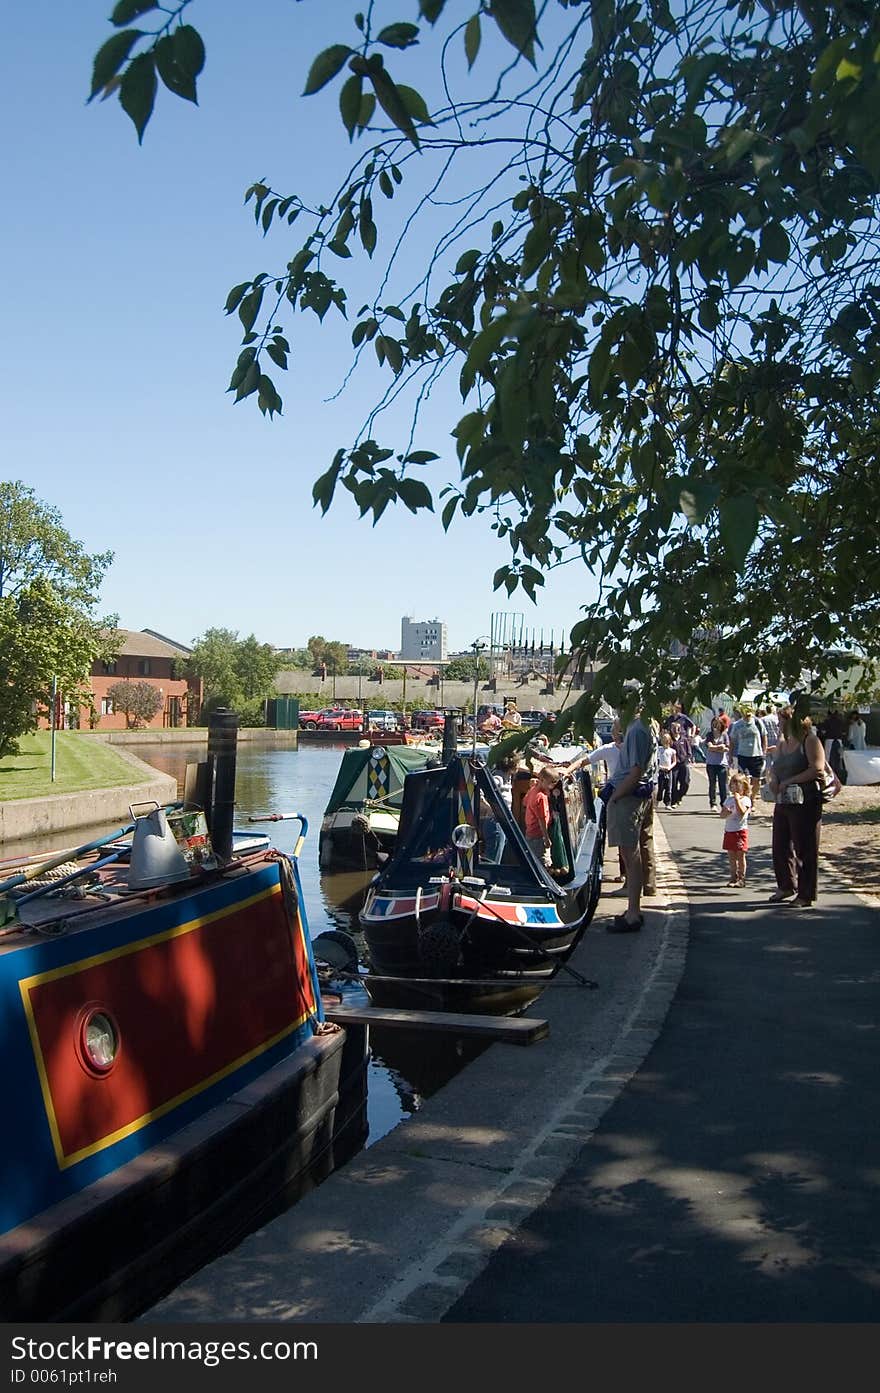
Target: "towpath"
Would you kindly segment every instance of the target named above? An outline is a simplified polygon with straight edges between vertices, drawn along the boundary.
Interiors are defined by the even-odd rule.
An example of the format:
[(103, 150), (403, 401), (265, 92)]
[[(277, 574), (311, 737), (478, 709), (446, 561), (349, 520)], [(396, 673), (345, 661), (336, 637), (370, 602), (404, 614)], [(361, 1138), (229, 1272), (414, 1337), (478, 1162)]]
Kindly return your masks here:
[(747, 889), (727, 891), (720, 820), (706, 808), (705, 772), (698, 768), (686, 803), (659, 817), (660, 890), (640, 935), (611, 936), (604, 929), (620, 902), (607, 882), (596, 918), (571, 963), (601, 985), (589, 992), (562, 974), (530, 1011), (550, 1021), (550, 1038), (527, 1048), (496, 1044), (409, 1118), (284, 1215), (198, 1274), (140, 1319), (145, 1322), (227, 1321), (527, 1323), (876, 1321), (880, 1315), (880, 1213), (876, 1142), (880, 1107), (878, 917), (876, 902), (834, 881), (823, 866), (818, 908), (806, 913), (770, 904), (769, 815), (755, 813)]

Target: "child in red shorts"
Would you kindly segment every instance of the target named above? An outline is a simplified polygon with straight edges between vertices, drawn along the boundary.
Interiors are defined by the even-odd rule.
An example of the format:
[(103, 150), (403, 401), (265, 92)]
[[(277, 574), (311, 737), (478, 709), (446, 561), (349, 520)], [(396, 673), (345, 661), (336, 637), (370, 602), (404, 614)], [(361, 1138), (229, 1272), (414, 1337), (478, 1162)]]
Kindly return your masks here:
[(733, 772), (728, 779), (728, 796), (721, 806), (720, 815), (726, 819), (723, 840), (723, 849), (727, 852), (730, 866), (729, 888), (744, 888), (746, 876), (746, 855), (748, 847), (748, 819), (752, 804), (749, 776), (741, 772)]

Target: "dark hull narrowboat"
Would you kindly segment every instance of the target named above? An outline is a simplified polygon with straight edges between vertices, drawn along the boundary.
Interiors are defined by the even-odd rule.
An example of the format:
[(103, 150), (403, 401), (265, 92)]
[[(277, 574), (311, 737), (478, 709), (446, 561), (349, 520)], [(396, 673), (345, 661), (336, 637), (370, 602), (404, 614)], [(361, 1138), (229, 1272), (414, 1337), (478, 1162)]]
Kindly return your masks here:
[[(374, 877), (360, 915), (370, 960), (370, 972), (362, 981), (375, 1004), (420, 1005), (437, 1009), (509, 1012), (534, 1001), (570, 955), (593, 916), (601, 888), (604, 835), (602, 811), (594, 799), (589, 774), (581, 768), (562, 778), (551, 798), (554, 817), (554, 864), (549, 869), (533, 854), (483, 761), (456, 755), (444, 767), (408, 776), (394, 858)], [(491, 842), (493, 860), (485, 854)]]
[(326, 1026), (295, 857), (262, 850), (181, 870), (170, 851), (169, 875), (146, 875), (132, 885), (139, 839), (137, 827), (127, 866), (124, 854), (79, 859), (69, 886), (83, 887), (67, 900), (21, 883), (2, 900), (6, 922), (0, 934), (0, 1028), (10, 1118), (0, 1162), (0, 1321), (127, 1320), (153, 1303), (194, 1271), (320, 1181), (366, 1141), (366, 1033)]
[(432, 753), (421, 748), (366, 743), (343, 754), (338, 774), (323, 816), (319, 838), (319, 863), (322, 871), (355, 870), (373, 870), (385, 862), (393, 851), (397, 834), (404, 781), (408, 773), (424, 768)]

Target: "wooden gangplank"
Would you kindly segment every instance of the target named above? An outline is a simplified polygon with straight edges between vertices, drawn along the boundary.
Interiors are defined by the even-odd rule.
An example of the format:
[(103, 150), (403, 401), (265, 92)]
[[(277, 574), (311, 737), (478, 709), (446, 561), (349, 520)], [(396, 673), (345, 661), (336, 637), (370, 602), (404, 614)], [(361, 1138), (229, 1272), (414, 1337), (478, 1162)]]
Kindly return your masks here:
[(457, 1013), (442, 1011), (413, 1010), (372, 1006), (336, 1005), (325, 1004), (324, 1014), (327, 1021), (341, 1025), (372, 1025), (384, 1027), (397, 1027), (447, 1033), (462, 1037), (480, 1038), (521, 1045), (531, 1044), (548, 1036), (550, 1027), (547, 1021), (538, 1018), (496, 1016), (485, 1014)]

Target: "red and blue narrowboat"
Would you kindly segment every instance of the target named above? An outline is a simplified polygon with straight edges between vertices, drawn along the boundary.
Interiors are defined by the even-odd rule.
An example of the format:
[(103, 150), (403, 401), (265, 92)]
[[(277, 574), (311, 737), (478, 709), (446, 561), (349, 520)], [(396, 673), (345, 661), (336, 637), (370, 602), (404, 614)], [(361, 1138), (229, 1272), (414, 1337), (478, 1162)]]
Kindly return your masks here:
[[(0, 1320), (127, 1320), (318, 1182), (363, 1145), (366, 1135), (366, 1043), (364, 1030), (326, 1025), (296, 860), (266, 847), (222, 858), (185, 856), (159, 811), (137, 820), (129, 843), (96, 844), (44, 883), (28, 869), (0, 884), (0, 1038), (7, 1093), (7, 1125), (0, 1161)], [(144, 849), (154, 833), (159, 851)]]

